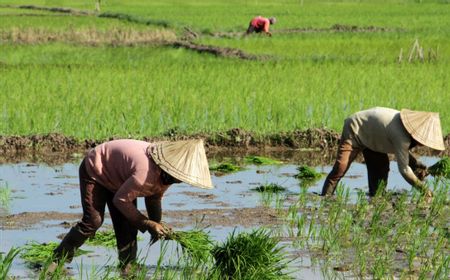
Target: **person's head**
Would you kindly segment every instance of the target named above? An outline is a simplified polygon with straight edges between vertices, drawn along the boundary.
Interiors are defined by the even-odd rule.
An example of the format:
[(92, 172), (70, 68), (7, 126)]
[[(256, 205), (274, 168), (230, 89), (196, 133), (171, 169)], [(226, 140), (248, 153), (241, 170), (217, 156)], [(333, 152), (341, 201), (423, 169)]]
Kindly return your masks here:
[(177, 183), (181, 183), (182, 181), (175, 178), (166, 172), (167, 171), (161, 170), (161, 174), (160, 175), (162, 184), (165, 185), (171, 185)]
[(163, 182), (174, 183), (184, 182), (188, 184), (202, 188), (210, 189), (213, 188), (207, 159), (202, 140), (197, 139), (195, 140), (189, 140), (169, 142), (160, 142), (150, 146), (148, 150), (148, 153), (163, 172), (161, 174), (161, 178)]
[(275, 24), (277, 20), (276, 19), (275, 17), (271, 17), (270, 16), (269, 21), (271, 25)]
[(400, 112), (400, 118), (404, 126), (407, 131), (411, 136), (413, 140), (410, 147), (414, 145), (422, 145), (438, 150), (445, 150), (445, 146), (443, 140), (441, 127), (440, 122), (439, 113), (429, 112), (414, 111), (406, 109), (402, 109)]

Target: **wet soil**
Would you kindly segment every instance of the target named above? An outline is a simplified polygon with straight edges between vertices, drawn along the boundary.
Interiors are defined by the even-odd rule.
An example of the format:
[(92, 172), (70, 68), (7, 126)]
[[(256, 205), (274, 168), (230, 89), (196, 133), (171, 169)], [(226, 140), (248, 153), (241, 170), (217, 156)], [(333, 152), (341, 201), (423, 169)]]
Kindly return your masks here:
[[(194, 210), (165, 210), (163, 213), (163, 220), (167, 222), (172, 226), (176, 228), (181, 228), (196, 224), (203, 227), (209, 226), (214, 227), (234, 227), (236, 226), (249, 227), (265, 225), (277, 225), (282, 223), (277, 214), (275, 209), (266, 207), (259, 206), (252, 208), (210, 208)], [(16, 214), (4, 216), (0, 215), (0, 224), (2, 230), (22, 230), (34, 227), (69, 227), (82, 218), (82, 213), (66, 213), (54, 211), (48, 211), (46, 212), (24, 212)], [(54, 220), (59, 221), (63, 220), (63, 222), (56, 224), (46, 224), (45, 222)], [(108, 217), (110, 214), (104, 214)]]
[[(201, 134), (185, 135), (174, 132), (169, 132), (160, 137), (144, 137), (140, 140), (151, 142), (163, 140), (179, 140), (191, 138), (201, 138), (205, 139), (208, 156), (219, 156), (223, 153), (232, 153), (236, 156), (257, 153), (261, 155), (269, 155), (276, 152), (279, 158), (287, 157), (294, 161), (298, 152), (311, 152), (310, 157), (314, 158), (311, 163), (320, 162), (325, 162), (333, 157), (340, 137), (339, 133), (324, 129), (308, 129), (303, 131), (297, 130), (289, 132), (283, 132), (262, 136), (240, 129), (236, 128), (227, 131), (214, 134)], [(81, 157), (88, 150), (103, 142), (115, 139), (116, 138), (100, 139), (96, 140), (90, 139), (81, 140), (60, 134), (52, 133), (43, 135), (19, 136), (0, 136), (0, 163), (7, 162), (13, 162), (25, 159), (32, 162), (41, 160), (45, 161), (66, 162), (73, 157), (74, 153), (79, 153)], [(447, 150), (439, 152), (426, 148), (419, 148), (415, 150), (416, 154), (437, 156), (450, 155), (450, 133), (444, 140)], [(300, 157), (305, 158), (304, 153)]]

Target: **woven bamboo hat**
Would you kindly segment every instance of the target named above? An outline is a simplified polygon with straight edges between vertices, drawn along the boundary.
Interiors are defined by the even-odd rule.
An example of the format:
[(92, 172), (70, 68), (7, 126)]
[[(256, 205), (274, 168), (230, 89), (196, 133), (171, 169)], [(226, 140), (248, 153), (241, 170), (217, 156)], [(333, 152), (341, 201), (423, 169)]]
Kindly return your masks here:
[(160, 168), (175, 178), (191, 185), (202, 188), (208, 189), (212, 189), (213, 187), (209, 170), (209, 167), (204, 148), (203, 140), (199, 139), (191, 140), (168, 142), (160, 142), (149, 148), (149, 153)]
[(402, 109), (400, 112), (400, 117), (402, 122), (406, 129), (411, 135), (415, 140), (421, 144), (437, 150), (445, 150), (440, 122), (439, 114), (434, 112), (428, 112), (414, 111), (406, 109)]

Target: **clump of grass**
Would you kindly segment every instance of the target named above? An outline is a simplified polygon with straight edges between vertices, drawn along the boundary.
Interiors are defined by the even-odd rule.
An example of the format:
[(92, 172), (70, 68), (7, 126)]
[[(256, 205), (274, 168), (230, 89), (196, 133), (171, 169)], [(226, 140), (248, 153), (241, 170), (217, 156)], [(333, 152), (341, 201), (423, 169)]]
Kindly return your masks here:
[(88, 238), (86, 242), (87, 245), (98, 245), (106, 247), (116, 247), (116, 239), (115, 234), (113, 230), (109, 230), (105, 231), (99, 231), (93, 236)]
[(169, 233), (166, 237), (166, 239), (175, 241), (180, 244), (181, 247), (184, 254), (191, 259), (195, 263), (204, 263), (209, 261), (211, 257), (211, 251), (213, 247), (213, 243), (210, 238), (208, 233), (201, 229), (196, 229), (188, 231), (173, 231)]
[(259, 156), (248, 156), (246, 157), (245, 158), (245, 162), (249, 164), (262, 165), (268, 165), (281, 164), (282, 162), (280, 161), (265, 157)]
[(7, 279), (8, 273), (11, 267), (12, 263), (14, 259), (19, 253), (21, 249), (12, 247), (6, 254), (2, 252), (0, 252), (0, 279)]
[[(52, 258), (54, 249), (59, 245), (55, 242), (43, 243), (39, 243), (35, 241), (31, 241), (22, 247), (22, 252), (19, 256), (26, 262), (32, 266), (45, 263), (51, 258)], [(89, 253), (89, 251), (77, 249), (74, 256), (78, 256)]]
[(234, 172), (241, 170), (241, 167), (238, 166), (231, 163), (221, 163), (219, 164), (210, 166), (209, 170), (214, 171), (225, 173), (229, 173)]
[(286, 190), (287, 189), (275, 183), (269, 183), (271, 184), (262, 185), (258, 187), (251, 189), (260, 192), (267, 192), (274, 193), (285, 192)]
[(321, 178), (322, 174), (316, 171), (315, 170), (314, 168), (304, 165), (300, 166), (296, 169), (300, 172), (294, 176), (296, 177), (294, 178), (305, 180), (316, 180), (320, 178)]
[(217, 245), (213, 248), (212, 253), (215, 260), (215, 265), (212, 272), (222, 276), (226, 279), (289, 279), (289, 273), (285, 271), (289, 262), (284, 252), (282, 246), (278, 246), (279, 240), (271, 236), (267, 230), (261, 228), (249, 233), (241, 233), (236, 235), (234, 231), (222, 245)]
[(450, 178), (450, 158), (446, 157), (445, 157), (440, 160), (428, 168), (429, 173), (435, 177), (443, 177)]

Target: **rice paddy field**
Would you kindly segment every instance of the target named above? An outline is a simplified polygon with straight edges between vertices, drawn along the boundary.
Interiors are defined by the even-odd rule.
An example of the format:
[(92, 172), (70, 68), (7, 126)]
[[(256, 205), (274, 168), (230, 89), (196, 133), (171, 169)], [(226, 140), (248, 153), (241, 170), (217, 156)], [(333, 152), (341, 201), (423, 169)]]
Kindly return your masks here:
[[(117, 268), (117, 254), (110, 217), (106, 218), (100, 233), (81, 247), (72, 263), (59, 266), (53, 274), (48, 274), (50, 252), (81, 215), (78, 180), (78, 166), (86, 150), (59, 149), (56, 137), (50, 153), (39, 153), (40, 143), (29, 144), (19, 140), (54, 133), (88, 145), (113, 138), (154, 139), (175, 136), (187, 137), (201, 135), (209, 139), (235, 131), (235, 142), (245, 142), (246, 132), (261, 138), (312, 129), (339, 133), (345, 117), (357, 111), (377, 106), (439, 112), (444, 136), (448, 146), (450, 130), (450, 0), (313, 1), (309, 0), (200, 0), (128, 1), (106, 0), (0, 0), (0, 279), (123, 279)], [(139, 234), (139, 255), (133, 279), (448, 279), (450, 274), (448, 157), (425, 179), (435, 196), (429, 204), (403, 179), (392, 160), (386, 193), (369, 199), (365, 166), (359, 158), (348, 171), (333, 198), (317, 196), (334, 160), (328, 150), (315, 146), (300, 149), (248, 150), (208, 150), (208, 159), (215, 189), (206, 192), (181, 183), (171, 187), (163, 200), (163, 219), (174, 231), (171, 240), (160, 240), (151, 246), (149, 234)], [(258, 15), (278, 18), (270, 37), (263, 34), (244, 35), (251, 18)], [(421, 155), (421, 160), (430, 167), (450, 152)]]
[[(55, 132), (80, 139), (93, 138), (158, 136), (171, 129), (187, 134), (202, 132), (211, 133), (237, 127), (262, 135), (275, 132), (320, 127), (339, 131), (346, 116), (356, 111), (376, 106), (440, 112), (445, 136), (449, 131), (450, 116), (447, 109), (449, 104), (450, 8), (446, 1), (176, 1), (102, 1), (100, 12), (94, 13), (95, 1), (1, 1), (0, 43), (0, 70), (1, 114), (0, 131), (1, 135), (27, 135)], [(250, 19), (259, 14), (278, 17), (278, 22), (270, 28), (275, 36), (242, 36)], [(180, 47), (175, 43), (187, 39), (191, 45), (219, 48), (221, 56)], [(31, 8), (23, 5), (42, 7), (63, 7), (75, 9), (73, 13)], [(423, 49), (423, 61), (413, 47), (416, 38)], [(253, 60), (231, 55), (238, 49)]]

